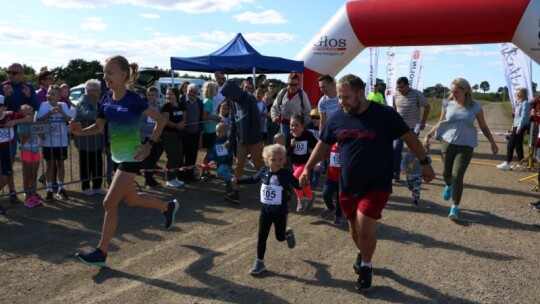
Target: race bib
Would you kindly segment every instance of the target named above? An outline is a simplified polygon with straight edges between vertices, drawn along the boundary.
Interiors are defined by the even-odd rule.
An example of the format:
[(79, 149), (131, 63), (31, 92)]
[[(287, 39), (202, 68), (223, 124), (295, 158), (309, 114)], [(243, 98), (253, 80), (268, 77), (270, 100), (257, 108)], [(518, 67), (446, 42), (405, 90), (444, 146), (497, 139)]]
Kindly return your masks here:
[(225, 144), (216, 144), (215, 149), (216, 147), (216, 153), (218, 157), (220, 156), (224, 156), (228, 155), (228, 151), (225, 146)]
[(331, 152), (330, 155), (330, 166), (333, 167), (340, 167), (340, 164), (339, 153)]
[(283, 188), (282, 186), (272, 185), (267, 185), (263, 183), (260, 190), (261, 203), (265, 204), (274, 205), (281, 205)]
[(59, 123), (51, 123), (50, 130), (50, 132), (54, 135), (60, 135), (61, 133), (61, 124)]
[(8, 142), (12, 140), (14, 136), (14, 134), (12, 128), (1, 128), (0, 131), (0, 142)]
[(295, 143), (294, 154), (299, 155), (306, 155), (308, 151), (308, 142), (306, 141), (296, 141)]

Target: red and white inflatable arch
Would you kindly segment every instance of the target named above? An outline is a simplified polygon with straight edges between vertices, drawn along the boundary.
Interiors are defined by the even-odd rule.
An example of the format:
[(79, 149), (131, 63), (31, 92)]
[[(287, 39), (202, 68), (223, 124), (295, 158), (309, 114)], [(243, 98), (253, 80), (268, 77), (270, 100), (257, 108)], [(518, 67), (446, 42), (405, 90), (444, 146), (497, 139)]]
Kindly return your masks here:
[(321, 94), (318, 87), (317, 77), (326, 74), (335, 76), (366, 47), (379, 46), (407, 46), (430, 45), (473, 44), (511, 42), (517, 46), (535, 62), (540, 63), (540, 0), (459, 0), (447, 1), (425, 0), (361, 0), (347, 2), (334, 16), (296, 56), (295, 60), (303, 60), (305, 66), (303, 83), (312, 103), (316, 104)]

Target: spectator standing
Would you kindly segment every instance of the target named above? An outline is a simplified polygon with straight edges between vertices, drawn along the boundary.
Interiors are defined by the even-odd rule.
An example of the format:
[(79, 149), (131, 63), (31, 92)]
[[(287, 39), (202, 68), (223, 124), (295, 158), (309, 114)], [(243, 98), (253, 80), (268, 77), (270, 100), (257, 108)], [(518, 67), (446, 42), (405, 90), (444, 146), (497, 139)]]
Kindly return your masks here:
[(65, 83), (64, 83), (60, 85), (61, 93), (61, 97), (60, 101), (66, 103), (66, 105), (69, 107), (67, 108), (71, 108), (73, 105), (70, 99), (70, 90), (69, 86)]
[(320, 113), (321, 118), (319, 128), (319, 132), (322, 132), (325, 124), (328, 119), (332, 114), (340, 109), (339, 100), (336, 89), (336, 85), (333, 77), (329, 75), (324, 75), (318, 78), (319, 87), (323, 95), (320, 99), (318, 103), (318, 109)]
[[(203, 113), (202, 117), (203, 123), (202, 131), (203, 131), (202, 137), (203, 147), (205, 149), (205, 153), (202, 160), (207, 159), (208, 154), (211, 152), (214, 147), (216, 138), (216, 128), (217, 124), (221, 121), (221, 117), (217, 113), (217, 107), (215, 107), (214, 98), (216, 96), (218, 87), (217, 83), (212, 81), (207, 81), (203, 86), (203, 94), (204, 98), (203, 103)], [(201, 174), (210, 172), (207, 170), (201, 170)], [(204, 165), (208, 166), (208, 164), (203, 162), (203, 166)], [(209, 178), (208, 174), (204, 178)]]
[(288, 77), (287, 88), (283, 89), (278, 93), (271, 110), (271, 116), (273, 121), (277, 123), (281, 123), (281, 132), (285, 134), (290, 134), (290, 120), (293, 114), (302, 113), (306, 118), (306, 123), (309, 123), (309, 114), (311, 110), (311, 107), (309, 99), (306, 93), (300, 89), (299, 76), (297, 72), (291, 72)]
[[(425, 124), (429, 116), (430, 106), (423, 93), (415, 89), (412, 89), (409, 85), (408, 79), (405, 77), (401, 77), (397, 79), (397, 90), (394, 99), (393, 107), (405, 121), (411, 130), (418, 136), (419, 132), (425, 128)], [(401, 158), (403, 147), (403, 142), (399, 137), (394, 143), (394, 173), (393, 177), (395, 181), (400, 179), (400, 170)], [(423, 107), (423, 114), (420, 120), (420, 112)]]
[[(528, 129), (530, 121), (530, 103), (526, 100), (527, 94), (527, 89), (521, 86), (516, 93), (516, 106), (514, 110), (514, 117), (510, 134), (507, 144), (506, 160), (497, 166), (498, 169), (506, 171), (511, 170), (524, 171), (524, 169), (519, 162), (524, 159), (523, 140), (525, 133)], [(513, 158), (515, 149), (518, 162), (516, 166), (511, 166), (510, 164)]]
[[(103, 178), (103, 133), (99, 133), (89, 136), (74, 136), (75, 145), (78, 149), (80, 178), (82, 182), (82, 192), (87, 196), (91, 196), (95, 194), (101, 195), (105, 195), (106, 191), (102, 188)], [(76, 107), (74, 120), (81, 123), (81, 126), (85, 128), (95, 123), (100, 105), (99, 103), (101, 91), (101, 83), (96, 79), (92, 79), (85, 82), (85, 93), (80, 98)], [(89, 186), (92, 181), (92, 187)]]
[(203, 102), (197, 97), (199, 90), (197, 85), (192, 83), (193, 84), (188, 85), (188, 93), (184, 96), (183, 101), (184, 102), (187, 114), (187, 121), (185, 125), (183, 141), (184, 158), (183, 165), (189, 167), (183, 171), (183, 179), (185, 183), (197, 181), (194, 175), (194, 166), (196, 162), (199, 145), (201, 130), (202, 130)]
[(218, 108), (221, 103), (225, 100), (225, 97), (221, 94), (221, 90), (223, 85), (225, 82), (226, 78), (223, 72), (221, 71), (217, 71), (215, 72), (214, 73), (214, 77), (216, 84), (217, 82), (218, 87), (216, 96), (214, 98), (214, 105), (216, 109)]
[(384, 99), (383, 95), (379, 92), (378, 91), (379, 88), (378, 85), (373, 85), (372, 90), (368, 95), (367, 99), (371, 101), (374, 101), (384, 105), (386, 105), (385, 99)]
[(184, 153), (184, 147), (183, 143), (185, 129), (187, 120), (186, 105), (184, 101), (180, 97), (180, 92), (175, 88), (168, 88), (166, 92), (166, 100), (161, 110), (162, 115), (165, 119), (166, 123), (163, 133), (163, 144), (167, 159), (166, 166), (167, 170), (166, 177), (166, 187), (178, 188), (183, 186), (184, 182), (182, 181), (183, 175), (179, 170), (183, 163)]
[[(163, 152), (163, 140), (161, 136), (158, 141), (153, 144), (149, 156), (143, 161), (143, 165), (145, 182), (145, 188), (150, 190), (160, 186), (160, 185), (154, 178), (154, 171)], [(151, 117), (143, 113), (141, 119), (141, 143), (144, 144), (149, 140), (156, 126), (156, 121)], [(155, 109), (159, 114), (161, 111), (160, 106), (157, 101), (158, 99), (158, 89), (154, 86), (150, 86), (146, 92), (146, 100), (150, 108)]]
[(40, 85), (40, 87), (36, 92), (36, 98), (39, 103), (47, 101), (46, 97), (47, 91), (50, 86), (50, 85), (54, 84), (54, 76), (52, 72), (47, 70), (42, 70), (38, 75), (38, 81)]

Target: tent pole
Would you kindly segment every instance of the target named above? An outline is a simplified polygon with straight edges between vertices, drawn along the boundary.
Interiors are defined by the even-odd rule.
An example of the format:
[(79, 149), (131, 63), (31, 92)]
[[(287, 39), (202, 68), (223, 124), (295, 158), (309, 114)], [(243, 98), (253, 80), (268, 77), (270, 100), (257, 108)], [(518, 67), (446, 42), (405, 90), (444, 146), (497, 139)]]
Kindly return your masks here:
[(254, 90), (258, 89), (256, 87), (256, 75), (255, 77), (256, 72), (256, 68), (254, 66), (252, 69), (253, 86)]
[(174, 87), (174, 70), (171, 69), (171, 79), (172, 87)]

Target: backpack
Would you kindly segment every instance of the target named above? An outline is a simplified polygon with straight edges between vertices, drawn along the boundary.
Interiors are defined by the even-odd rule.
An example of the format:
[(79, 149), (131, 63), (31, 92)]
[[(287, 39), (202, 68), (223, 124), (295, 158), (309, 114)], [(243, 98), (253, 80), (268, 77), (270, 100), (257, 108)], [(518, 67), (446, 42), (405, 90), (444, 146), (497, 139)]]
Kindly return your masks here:
[[(278, 107), (281, 107), (285, 93), (287, 93), (287, 89), (282, 89), (282, 91), (280, 91), (276, 98), (278, 101)], [(298, 93), (300, 98), (301, 104), (302, 112), (304, 112), (304, 105), (303, 94), (303, 90), (299, 88)]]

